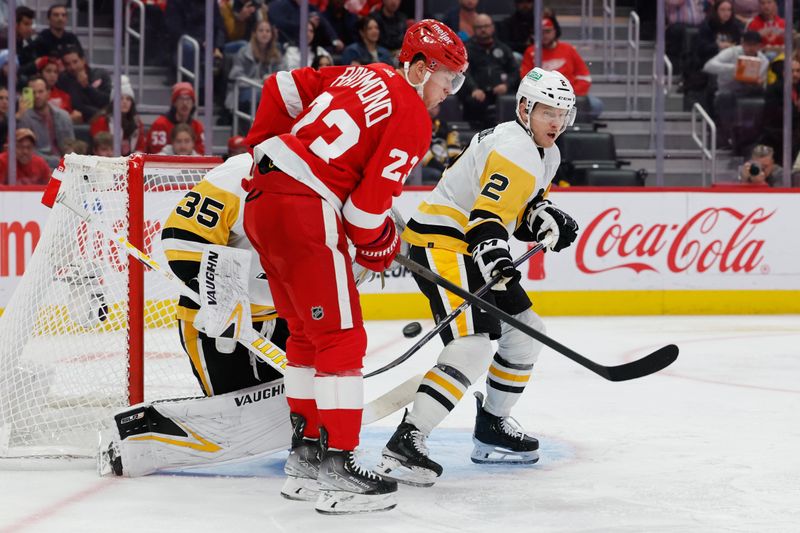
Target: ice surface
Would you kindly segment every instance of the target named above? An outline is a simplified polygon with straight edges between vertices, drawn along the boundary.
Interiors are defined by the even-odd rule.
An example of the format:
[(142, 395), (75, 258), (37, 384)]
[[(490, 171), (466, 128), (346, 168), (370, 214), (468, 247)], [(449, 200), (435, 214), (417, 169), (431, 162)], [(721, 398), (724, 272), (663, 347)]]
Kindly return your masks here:
[[(0, 460), (0, 531), (104, 531), (238, 532), (253, 531), (397, 532), (430, 531), (561, 531), (565, 532), (800, 531), (800, 316), (728, 316), (724, 317), (662, 317), (546, 318), (550, 335), (587, 356), (609, 365), (637, 358), (666, 343), (677, 343), (682, 351), (677, 363), (657, 375), (626, 383), (610, 383), (547, 349), (543, 352), (533, 378), (513, 415), (541, 441), (541, 461), (530, 467), (475, 465), (469, 461), (474, 402), (470, 393), (430, 439), (431, 455), (445, 467), (443, 476), (432, 489), (401, 487), (398, 507), (394, 511), (363, 516), (329, 517), (316, 514), (312, 505), (286, 501), (278, 496), (285, 453), (259, 462), (179, 474), (132, 479), (99, 479), (88, 462), (48, 464)], [(365, 366), (370, 370), (398, 355), (415, 340), (401, 337), (402, 322), (369, 323), (370, 353)], [(435, 340), (411, 360), (383, 376), (367, 380), (366, 395), (373, 398), (386, 386), (430, 367), (440, 346)], [(398, 413), (363, 430), (363, 462), (372, 463), (401, 417)]]

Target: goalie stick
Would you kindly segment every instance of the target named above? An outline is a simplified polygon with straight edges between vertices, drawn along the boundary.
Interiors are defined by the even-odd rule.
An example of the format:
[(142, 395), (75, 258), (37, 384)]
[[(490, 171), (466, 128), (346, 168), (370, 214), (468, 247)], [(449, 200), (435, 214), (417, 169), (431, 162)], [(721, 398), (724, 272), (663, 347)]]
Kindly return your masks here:
[[(459, 306), (443, 319), (431, 330), (404, 353), (393, 361), (365, 375), (365, 378), (375, 376), (399, 365), (415, 354), (424, 345), (437, 335), (471, 305), (471, 302), (464, 300)], [(519, 257), (512, 263), (517, 267), (549, 245), (552, 240), (552, 236), (549, 232), (545, 238)], [(476, 297), (481, 297), (489, 291), (502, 277), (498, 274), (474, 293)]]
[(659, 371), (666, 367), (676, 360), (679, 352), (678, 347), (672, 344), (663, 347), (637, 360), (614, 366), (606, 366), (593, 361), (565, 346), (548, 336), (521, 322), (490, 303), (471, 293), (461, 287), (438, 275), (408, 257), (397, 255), (395, 261), (421, 277), (449, 291), (483, 310), (496, 318), (505, 322), (602, 377), (610, 381), (624, 381), (643, 377)]
[[(128, 239), (94, 218), (87, 210), (61, 191), (55, 197), (55, 202), (59, 203), (71, 211), (88, 224), (99, 230), (108, 238), (116, 243), (131, 256), (172, 283), (181, 294), (191, 299), (196, 303), (200, 303), (199, 295), (185, 284), (171, 272), (165, 269), (157, 262), (128, 241)], [(422, 375), (415, 375), (376, 399), (364, 405), (361, 424), (366, 425), (386, 417), (409, 403), (419, 383), (422, 379)], [(258, 357), (284, 375), (287, 362), (285, 352), (251, 327), (242, 329), (242, 337), (237, 340)], [(53, 207), (49, 202), (42, 200), (49, 207)]]

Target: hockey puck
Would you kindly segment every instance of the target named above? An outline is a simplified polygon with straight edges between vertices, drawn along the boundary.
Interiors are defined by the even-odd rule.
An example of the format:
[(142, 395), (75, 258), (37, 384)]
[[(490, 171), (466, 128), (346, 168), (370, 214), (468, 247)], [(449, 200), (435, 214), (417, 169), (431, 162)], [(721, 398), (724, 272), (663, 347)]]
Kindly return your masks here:
[(420, 322), (411, 322), (404, 327), (402, 331), (404, 336), (407, 338), (411, 338), (415, 337), (421, 333), (422, 329)]

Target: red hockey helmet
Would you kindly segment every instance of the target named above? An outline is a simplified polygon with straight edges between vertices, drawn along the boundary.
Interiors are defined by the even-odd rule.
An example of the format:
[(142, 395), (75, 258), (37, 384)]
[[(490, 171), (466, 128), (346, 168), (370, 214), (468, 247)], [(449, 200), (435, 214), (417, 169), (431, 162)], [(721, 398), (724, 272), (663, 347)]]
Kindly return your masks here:
[(411, 26), (406, 32), (401, 50), (398, 57), (401, 65), (408, 65), (418, 53), (424, 55), (426, 60), (428, 71), (432, 73), (444, 69), (448, 70), (455, 74), (452, 93), (456, 93), (463, 83), (465, 72), (468, 66), (467, 52), (463, 43), (453, 30), (437, 20), (431, 19), (424, 19)]

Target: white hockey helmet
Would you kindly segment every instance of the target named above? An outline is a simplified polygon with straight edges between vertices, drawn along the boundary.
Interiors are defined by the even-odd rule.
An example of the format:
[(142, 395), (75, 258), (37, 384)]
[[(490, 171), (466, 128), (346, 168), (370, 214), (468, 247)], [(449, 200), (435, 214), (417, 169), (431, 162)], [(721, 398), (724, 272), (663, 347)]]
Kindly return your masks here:
[(523, 98), (526, 100), (526, 110), (529, 116), (536, 103), (542, 103), (560, 109), (568, 110), (568, 114), (562, 126), (561, 132), (574, 123), (576, 115), (575, 103), (576, 99), (573, 88), (565, 76), (557, 71), (548, 71), (536, 66), (522, 78), (516, 94), (517, 112), (519, 114), (519, 105)]

